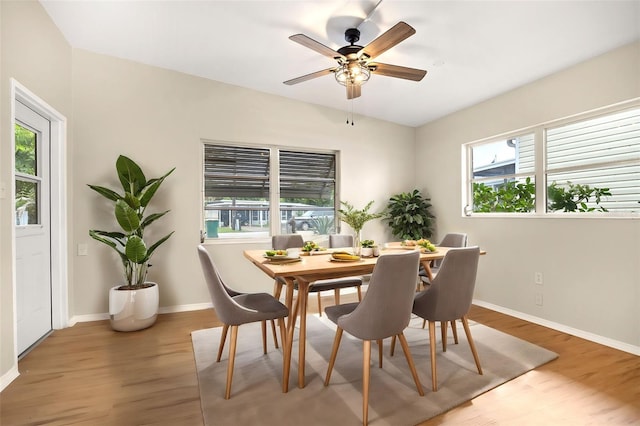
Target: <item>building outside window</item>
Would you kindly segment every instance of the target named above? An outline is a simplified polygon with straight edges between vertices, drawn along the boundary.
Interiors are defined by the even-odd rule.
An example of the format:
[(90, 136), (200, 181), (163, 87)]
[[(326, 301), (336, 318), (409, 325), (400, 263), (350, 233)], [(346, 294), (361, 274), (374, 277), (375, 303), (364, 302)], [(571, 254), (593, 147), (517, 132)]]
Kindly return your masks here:
[(285, 149), (271, 146), (243, 146), (206, 141), (204, 145), (204, 215), (207, 238), (229, 239), (234, 238), (263, 238), (274, 234), (303, 233), (306, 237), (335, 233), (336, 187), (336, 152)]

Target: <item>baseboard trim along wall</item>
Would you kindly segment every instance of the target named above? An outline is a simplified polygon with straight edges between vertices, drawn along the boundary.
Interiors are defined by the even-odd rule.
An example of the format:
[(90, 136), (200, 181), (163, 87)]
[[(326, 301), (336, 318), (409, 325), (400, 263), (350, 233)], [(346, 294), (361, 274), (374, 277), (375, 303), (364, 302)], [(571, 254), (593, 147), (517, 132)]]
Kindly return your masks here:
[(19, 373), (17, 364), (0, 377), (0, 392), (4, 390), (7, 386), (19, 376)]
[[(208, 309), (213, 307), (212, 303), (200, 303), (196, 304), (180, 305), (159, 308), (159, 314), (163, 314)], [(79, 322), (85, 322), (107, 320), (109, 319), (109, 313), (98, 313), (100, 314), (95, 314), (77, 315), (72, 317), (69, 321), (69, 326), (72, 326)]]
[[(493, 310), (508, 315), (578, 337), (619, 350), (640, 356), (640, 347), (632, 345), (592, 333), (581, 330), (551, 321), (480, 300), (474, 299), (473, 303), (478, 306)], [(159, 314), (163, 314), (208, 309), (213, 307), (211, 303), (200, 303), (196, 304), (180, 305), (159, 308)], [(83, 322), (105, 320), (109, 319), (109, 313), (81, 315), (72, 317), (69, 322), (70, 327), (74, 325), (78, 322)]]
[(524, 320), (536, 324), (543, 326), (587, 340), (629, 353), (640, 356), (640, 347), (629, 344), (571, 327), (558, 323), (506, 308), (479, 300), (474, 299), (473, 304)]

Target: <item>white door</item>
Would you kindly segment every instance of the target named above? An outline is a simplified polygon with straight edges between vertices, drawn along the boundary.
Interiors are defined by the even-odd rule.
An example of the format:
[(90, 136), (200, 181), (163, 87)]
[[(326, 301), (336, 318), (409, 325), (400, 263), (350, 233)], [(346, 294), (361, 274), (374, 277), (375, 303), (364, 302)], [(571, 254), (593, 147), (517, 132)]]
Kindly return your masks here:
[(18, 352), (20, 355), (52, 330), (50, 216), (50, 122), (20, 102), (16, 102), (15, 145), (15, 232), (16, 262), (17, 342)]

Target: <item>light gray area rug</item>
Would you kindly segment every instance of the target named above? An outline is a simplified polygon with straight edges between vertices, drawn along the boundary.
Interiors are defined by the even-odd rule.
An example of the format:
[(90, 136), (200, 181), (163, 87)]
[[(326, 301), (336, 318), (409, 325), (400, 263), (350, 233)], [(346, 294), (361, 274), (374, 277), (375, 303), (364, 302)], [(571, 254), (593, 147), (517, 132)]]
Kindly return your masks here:
[[(201, 403), (205, 425), (356, 425), (362, 423), (362, 342), (344, 332), (329, 386), (323, 385), (336, 327), (327, 319), (309, 315), (307, 323), (306, 388), (297, 388), (297, 331), (295, 338), (289, 392), (282, 394), (282, 349), (275, 349), (269, 333), (267, 355), (262, 354), (260, 323), (241, 325), (239, 331), (231, 400), (224, 400), (228, 354), (228, 341), (221, 362), (216, 364), (215, 359), (222, 328), (216, 328), (193, 331), (192, 336), (200, 391)], [(454, 344), (450, 328), (447, 352), (443, 353), (438, 330), (437, 370), (439, 391), (432, 393), (430, 368), (428, 330), (421, 328), (422, 320), (415, 317), (405, 332), (425, 393), (422, 398), (418, 394), (399, 342), (393, 357), (389, 356), (390, 338), (384, 341), (383, 369), (378, 368), (377, 344), (372, 344), (372, 361), (369, 406), (369, 424), (374, 425), (414, 425), (442, 413), (524, 373), (556, 358), (557, 354), (522, 340), (474, 322), (470, 322), (471, 332), (476, 344), (484, 374), (478, 375), (462, 325), (458, 322), (459, 345)]]

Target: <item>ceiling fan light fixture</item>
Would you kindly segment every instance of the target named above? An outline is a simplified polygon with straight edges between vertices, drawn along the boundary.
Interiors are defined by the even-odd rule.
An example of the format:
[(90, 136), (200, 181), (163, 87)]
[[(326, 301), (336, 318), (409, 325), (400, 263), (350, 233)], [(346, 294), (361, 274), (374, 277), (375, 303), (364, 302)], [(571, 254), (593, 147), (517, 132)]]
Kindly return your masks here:
[(338, 83), (345, 86), (348, 84), (353, 85), (362, 85), (368, 81), (371, 73), (368, 67), (358, 62), (349, 62), (341, 65), (335, 72), (335, 78)]

